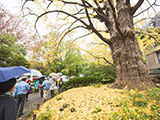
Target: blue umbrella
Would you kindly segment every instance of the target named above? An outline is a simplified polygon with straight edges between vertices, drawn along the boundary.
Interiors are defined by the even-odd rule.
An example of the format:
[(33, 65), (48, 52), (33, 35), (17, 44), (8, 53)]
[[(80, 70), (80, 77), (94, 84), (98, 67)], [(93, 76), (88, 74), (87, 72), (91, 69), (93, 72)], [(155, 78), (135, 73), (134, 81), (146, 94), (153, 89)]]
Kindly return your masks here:
[(29, 71), (31, 70), (21, 66), (15, 66), (17, 67), (0, 67), (0, 82), (4, 82), (7, 81), (12, 78), (15, 78), (23, 74), (31, 72)]

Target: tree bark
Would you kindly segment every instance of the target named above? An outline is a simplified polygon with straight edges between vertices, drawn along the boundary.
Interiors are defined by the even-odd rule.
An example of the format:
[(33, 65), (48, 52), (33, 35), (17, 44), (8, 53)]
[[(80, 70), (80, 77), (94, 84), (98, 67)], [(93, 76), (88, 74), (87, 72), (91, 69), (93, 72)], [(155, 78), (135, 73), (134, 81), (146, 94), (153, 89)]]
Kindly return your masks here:
[(116, 69), (116, 81), (114, 85), (111, 87), (115, 88), (119, 88), (138, 89), (142, 90), (145, 89), (152, 88), (153, 86), (153, 84), (149, 77), (149, 72), (147, 67), (143, 60), (141, 51), (140, 50), (139, 45), (137, 40), (136, 35), (134, 31), (133, 16), (130, 12), (129, 5), (128, 7), (125, 3), (125, 0), (117, 0), (117, 7), (116, 5), (117, 13), (117, 21), (119, 26), (120, 32), (117, 30), (117, 26), (112, 26), (116, 28), (112, 28), (113, 31), (111, 31), (111, 41), (112, 41), (110, 46), (112, 53), (112, 58), (114, 62)]

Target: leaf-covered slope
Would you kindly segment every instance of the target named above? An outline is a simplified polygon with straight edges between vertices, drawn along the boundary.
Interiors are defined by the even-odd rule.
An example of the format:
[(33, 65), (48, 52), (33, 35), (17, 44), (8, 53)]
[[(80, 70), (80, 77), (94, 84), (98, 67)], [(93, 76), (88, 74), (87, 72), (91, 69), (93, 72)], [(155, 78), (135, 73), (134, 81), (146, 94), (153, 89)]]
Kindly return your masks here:
[(159, 97), (160, 90), (158, 89), (157, 88), (154, 92), (159, 96), (154, 96), (153, 93), (153, 89), (151, 92), (143, 91), (140, 92), (131, 90), (131, 91), (124, 90), (110, 89), (105, 85), (98, 88), (93, 86), (77, 88), (71, 89), (58, 95), (41, 106), (39, 112), (38, 110), (37, 119), (40, 120), (44, 120), (44, 119), (48, 120), (52, 119), (53, 120), (96, 120), (100, 119), (103, 120), (109, 120), (109, 119), (113, 120), (126, 119), (126, 120), (131, 119), (136, 119), (147, 120), (145, 119), (153, 120), (158, 118), (159, 117), (155, 114), (159, 114), (160, 110), (160, 104), (159, 100), (160, 96)]

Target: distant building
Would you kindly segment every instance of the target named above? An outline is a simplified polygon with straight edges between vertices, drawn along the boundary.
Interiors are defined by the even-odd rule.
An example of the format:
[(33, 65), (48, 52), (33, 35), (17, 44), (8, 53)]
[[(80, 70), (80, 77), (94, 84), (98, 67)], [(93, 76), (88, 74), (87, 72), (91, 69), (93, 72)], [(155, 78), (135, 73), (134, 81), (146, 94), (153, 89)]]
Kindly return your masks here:
[[(150, 74), (160, 74), (160, 46), (156, 46), (158, 47), (152, 48), (152, 51), (147, 54), (146, 57), (146, 61), (148, 68), (150, 72)], [(156, 14), (155, 17), (152, 18), (147, 24), (143, 26), (143, 29), (148, 29), (149, 27), (154, 28), (158, 28), (156, 27), (160, 28), (160, 12)]]
[(157, 47), (151, 52), (146, 55), (146, 61), (148, 68), (150, 71), (155, 69), (160, 68), (160, 46)]
[(156, 27), (160, 27), (160, 12), (158, 12), (151, 20), (142, 27), (144, 29), (146, 29), (150, 27), (155, 28)]

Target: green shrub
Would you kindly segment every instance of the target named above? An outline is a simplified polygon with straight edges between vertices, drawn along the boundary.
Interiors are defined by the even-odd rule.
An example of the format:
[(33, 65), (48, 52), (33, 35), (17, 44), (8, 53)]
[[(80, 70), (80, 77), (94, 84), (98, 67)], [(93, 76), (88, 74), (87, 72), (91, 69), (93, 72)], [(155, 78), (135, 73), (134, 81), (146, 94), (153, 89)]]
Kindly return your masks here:
[(104, 77), (94, 76), (88, 76), (86, 77), (80, 77), (74, 78), (64, 83), (63, 88), (63, 90), (67, 90), (73, 88), (85, 86), (90, 86), (88, 85), (102, 83), (103, 84), (112, 83), (116, 80), (110, 77), (102, 78)]

